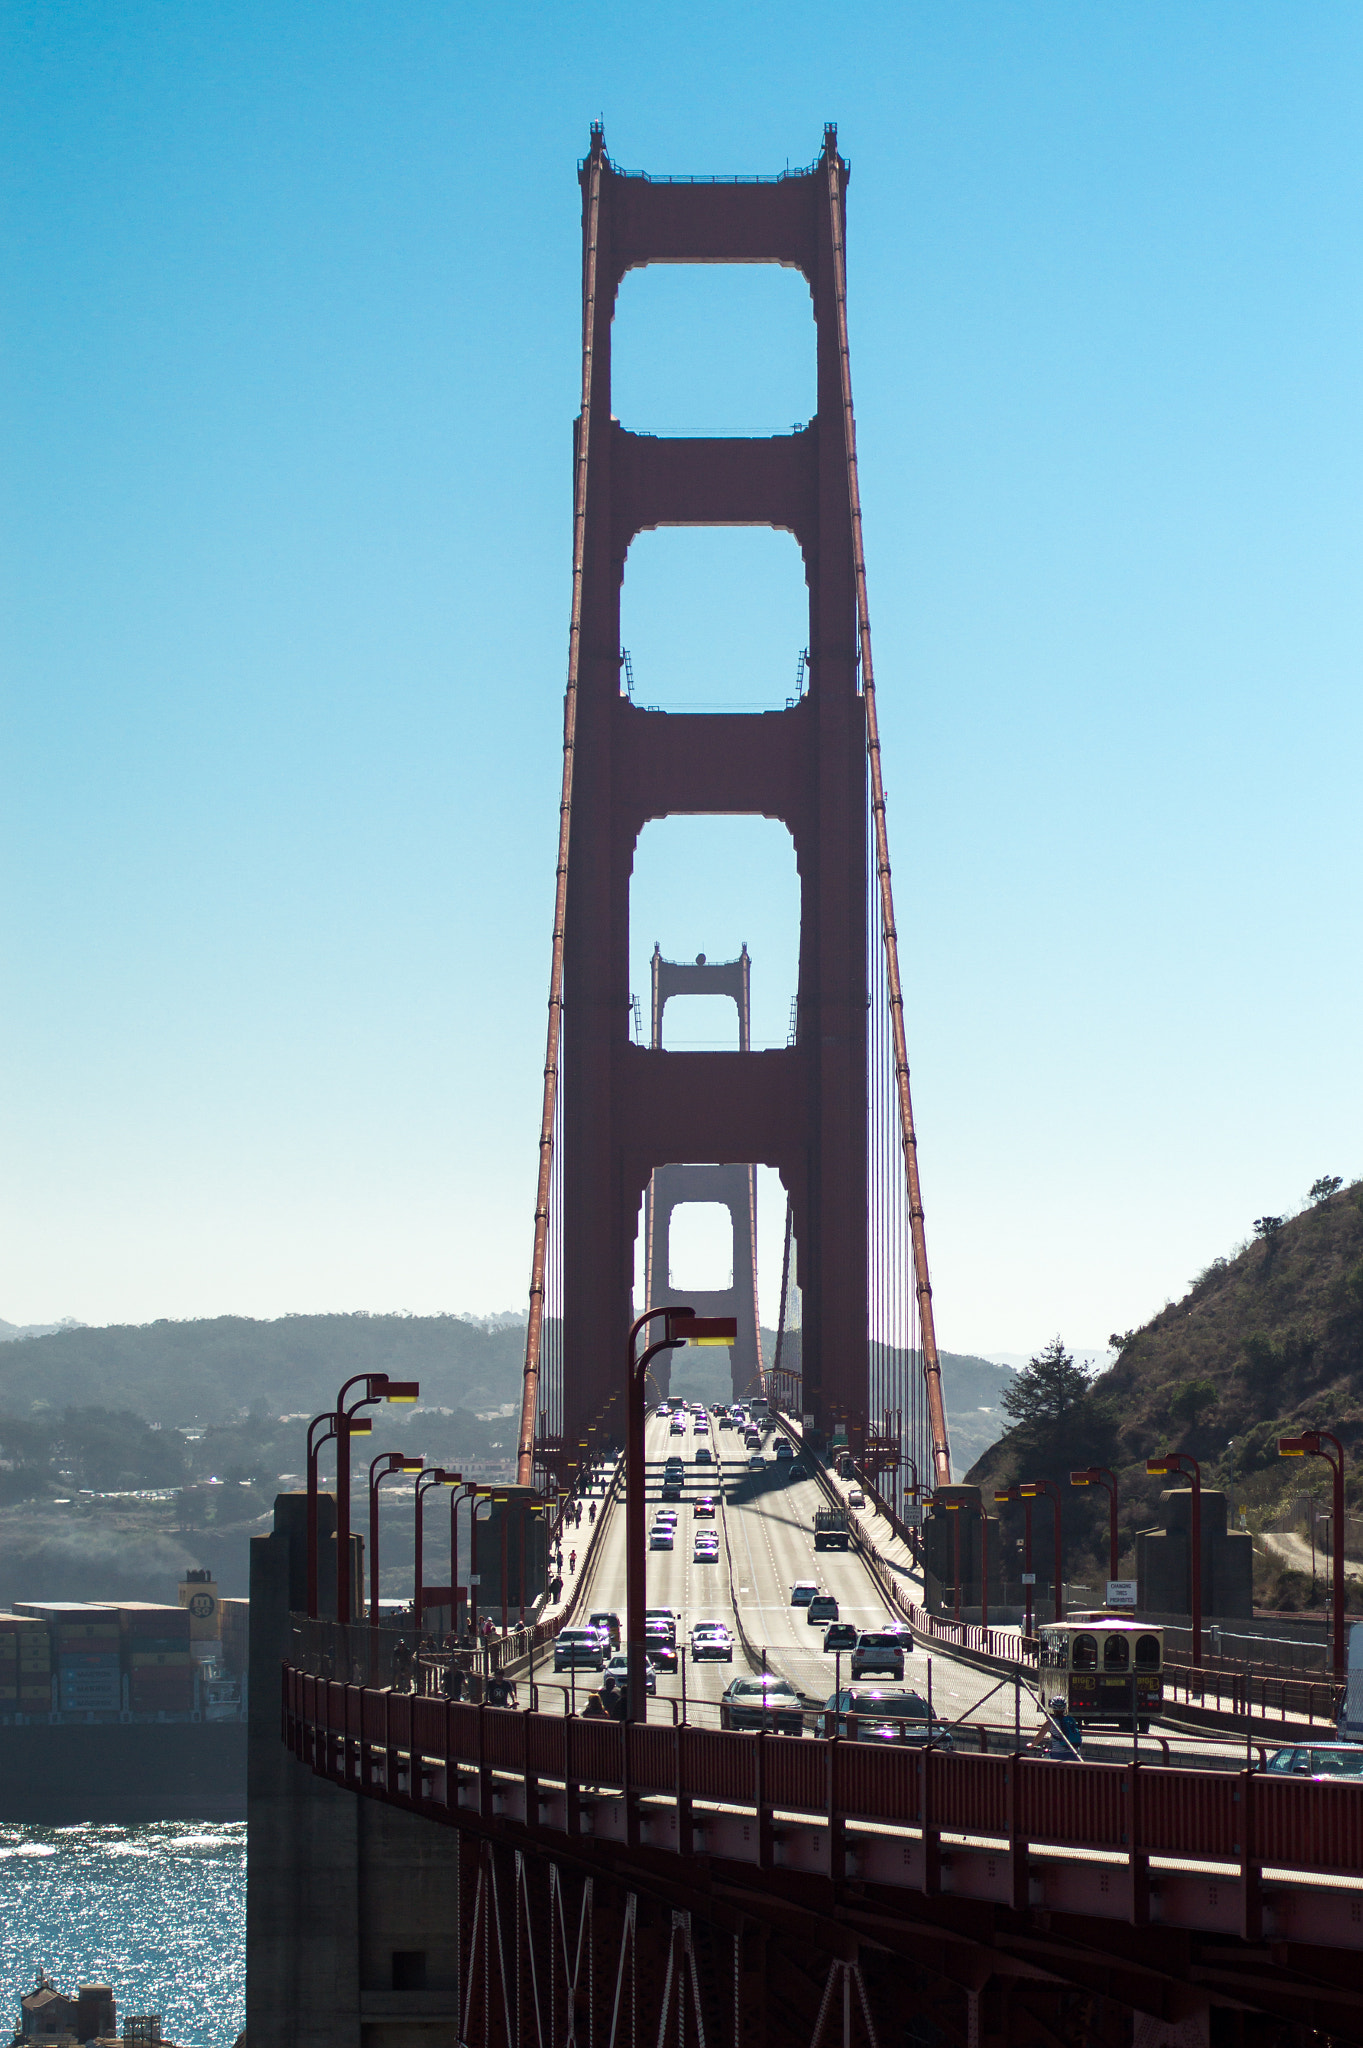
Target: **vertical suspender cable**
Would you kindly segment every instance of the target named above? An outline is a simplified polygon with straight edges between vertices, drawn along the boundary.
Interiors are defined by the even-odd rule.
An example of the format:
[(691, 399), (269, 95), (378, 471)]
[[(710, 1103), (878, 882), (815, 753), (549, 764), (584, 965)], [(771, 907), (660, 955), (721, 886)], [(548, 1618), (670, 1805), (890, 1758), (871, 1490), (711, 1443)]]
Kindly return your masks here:
[(951, 1484), (950, 1454), (935, 1333), (912, 1105), (890, 866), (873, 669), (848, 340), (840, 162), (832, 132), (824, 149), (828, 181), (845, 450), (852, 531), (856, 596), (882, 930), (888, 984), (900, 1133), (907, 1182), (916, 1292), (920, 1318), (933, 1473), (936, 1484)]
[(588, 473), (591, 444), (591, 412), (601, 177), (605, 160), (603, 131), (594, 123), (588, 177), (588, 198), (584, 261), (583, 342), (581, 401), (575, 471), (572, 592), (567, 686), (565, 694), (563, 760), (551, 971), (535, 1223), (517, 1472), (518, 1485), (533, 1485), (535, 1430), (543, 1333), (555, 1124), (561, 1045), (566, 911), (583, 604)]

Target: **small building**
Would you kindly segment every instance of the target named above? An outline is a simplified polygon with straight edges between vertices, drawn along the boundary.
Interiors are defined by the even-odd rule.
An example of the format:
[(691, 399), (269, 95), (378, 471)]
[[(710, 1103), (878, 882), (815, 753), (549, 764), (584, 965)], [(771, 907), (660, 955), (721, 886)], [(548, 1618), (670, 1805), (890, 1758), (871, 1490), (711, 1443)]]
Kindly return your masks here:
[(60, 1992), (46, 1973), (40, 1971), (37, 1986), (21, 2000), (20, 2040), (44, 2043), (44, 2048), (73, 2048), (116, 2033), (116, 2007), (111, 1987), (101, 1984), (80, 1985), (74, 1998)]

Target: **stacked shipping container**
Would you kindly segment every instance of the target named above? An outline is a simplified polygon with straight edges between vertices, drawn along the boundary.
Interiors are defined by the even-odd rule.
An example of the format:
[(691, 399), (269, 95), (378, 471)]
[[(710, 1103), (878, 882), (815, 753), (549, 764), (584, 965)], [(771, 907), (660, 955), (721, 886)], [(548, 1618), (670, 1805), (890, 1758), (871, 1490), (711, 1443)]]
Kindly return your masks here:
[(191, 1652), (190, 1613), (185, 1607), (126, 1602), (117, 1609), (123, 1659), (128, 1679), (128, 1705), (134, 1713), (189, 1713), (195, 1706), (195, 1667)]
[(0, 1613), (0, 1714), (47, 1714), (52, 1708), (52, 1698), (50, 1638), (46, 1625), (37, 1617)]
[(15, 1611), (42, 1619), (49, 1631), (55, 1683), (53, 1705), (62, 1712), (117, 1712), (122, 1705), (119, 1629), (116, 1611), (103, 1603), (56, 1602), (52, 1603), (18, 1603)]

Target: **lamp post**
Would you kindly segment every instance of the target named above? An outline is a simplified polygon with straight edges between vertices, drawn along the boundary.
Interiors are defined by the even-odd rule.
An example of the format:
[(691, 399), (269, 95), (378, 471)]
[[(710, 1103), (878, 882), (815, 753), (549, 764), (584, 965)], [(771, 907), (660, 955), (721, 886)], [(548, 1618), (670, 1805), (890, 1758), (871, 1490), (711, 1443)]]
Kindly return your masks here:
[[(307, 1487), (307, 1610), (310, 1618), (317, 1619), (319, 1602), (318, 1513), (318, 1457), (321, 1447), (335, 1437), (335, 1415), (331, 1410), (312, 1418), (307, 1433), (306, 1483)], [(352, 1425), (352, 1433), (362, 1433), (373, 1425), (361, 1419)], [(320, 1435), (313, 1435), (323, 1423), (327, 1426)]]
[(1032, 1633), (1034, 1575), (1032, 1565), (1032, 1496), (1024, 1496), (1019, 1486), (1015, 1484), (1004, 1490), (996, 1490), (994, 1497), (996, 1504), (1021, 1502), (1024, 1507), (1024, 1545), (1023, 1584), (1025, 1607), (1024, 1635), (1030, 1637)]
[(1200, 1508), (1201, 1478), (1199, 1462), (1187, 1452), (1169, 1452), (1158, 1458), (1147, 1460), (1146, 1471), (1153, 1475), (1184, 1474), (1190, 1477), (1192, 1526), (1190, 1539), (1192, 1663), (1195, 1668), (1201, 1665), (1202, 1585), (1201, 1517)]
[(1109, 1496), (1109, 1580), (1116, 1580), (1119, 1576), (1118, 1494), (1118, 1484), (1114, 1475), (1105, 1468), (1090, 1467), (1079, 1470), (1072, 1470), (1070, 1474), (1070, 1486), (1079, 1487), (1095, 1484), (1103, 1486)]
[(1041, 1497), (1050, 1497), (1053, 1503), (1054, 1521), (1054, 1618), (1057, 1623), (1063, 1620), (1062, 1545), (1061, 1503), (1059, 1490), (1055, 1481), (1047, 1478), (1031, 1481), (1019, 1482), (1019, 1494), (1024, 1500)]
[[(689, 1307), (670, 1305), (645, 1311), (630, 1327), (627, 1343), (626, 1520), (628, 1711), (630, 1720), (645, 1721), (647, 1711), (645, 1629), (647, 1555), (645, 1524), (645, 1376), (652, 1359), (664, 1351), (678, 1348), (688, 1340), (704, 1345), (733, 1345), (736, 1340), (737, 1318), (698, 1318)], [(635, 1357), (638, 1334), (661, 1316), (664, 1320), (664, 1336)]]
[(476, 1493), (476, 1484), (467, 1481), (460, 1492), (452, 1492), (450, 1503), (450, 1568), (452, 1595), (452, 1631), (458, 1636), (458, 1614), (457, 1603), (458, 1581), (458, 1509), (461, 1503)]
[(415, 1491), (415, 1580), (413, 1609), (415, 1633), (420, 1636), (424, 1619), (423, 1556), (423, 1523), (425, 1494), (437, 1486), (455, 1487), (462, 1482), (462, 1474), (446, 1472), (442, 1467), (422, 1471), (417, 1479)]
[(476, 1635), (478, 1602), (478, 1558), (477, 1541), (478, 1507), (481, 1500), (491, 1500), (493, 1489), (487, 1486), (475, 1486), (471, 1489), (470, 1508), (470, 1629)]
[[(342, 1385), (335, 1404), (334, 1429), (337, 1445), (337, 1621), (344, 1625), (351, 1619), (352, 1595), (350, 1540), (350, 1442), (352, 1435), (371, 1432), (372, 1422), (357, 1418), (359, 1409), (385, 1401), (408, 1404), (418, 1399), (420, 1383), (392, 1381), (386, 1373), (354, 1375)], [(346, 1396), (356, 1387), (364, 1388), (347, 1407)]]
[(1345, 1642), (1344, 1505), (1344, 1451), (1339, 1439), (1332, 1432), (1316, 1430), (1279, 1438), (1279, 1456), (1319, 1456), (1331, 1467), (1333, 1520), (1332, 1543), (1332, 1627), (1334, 1676), (1337, 1682), (1343, 1682), (1347, 1674)]
[(379, 1489), (382, 1479), (393, 1473), (420, 1473), (424, 1467), (424, 1459), (408, 1457), (398, 1451), (381, 1454), (370, 1463), (369, 1471), (370, 1628), (377, 1629), (379, 1625)]
[(986, 1505), (982, 1497), (980, 1504), (981, 1535), (981, 1627), (986, 1630), (988, 1626), (988, 1515)]

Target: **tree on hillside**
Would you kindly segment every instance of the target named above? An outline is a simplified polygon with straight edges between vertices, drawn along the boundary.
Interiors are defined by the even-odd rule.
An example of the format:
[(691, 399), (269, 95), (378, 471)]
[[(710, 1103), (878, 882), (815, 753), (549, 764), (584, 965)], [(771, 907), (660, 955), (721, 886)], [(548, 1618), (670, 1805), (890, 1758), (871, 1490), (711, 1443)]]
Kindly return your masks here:
[(1314, 1204), (1319, 1204), (1327, 1200), (1339, 1191), (1343, 1185), (1342, 1176), (1336, 1175), (1320, 1176), (1309, 1188), (1309, 1198)]
[(1087, 1370), (1066, 1349), (1059, 1335), (1021, 1369), (1001, 1399), (1016, 1428), (1018, 1454), (1034, 1469), (1022, 1476), (1058, 1476), (1074, 1464), (1107, 1461), (1115, 1432), (1106, 1403), (1095, 1393)]
[(1203, 1379), (1182, 1382), (1174, 1390), (1169, 1403), (1169, 1411), (1174, 1420), (1194, 1427), (1205, 1412), (1217, 1402), (1218, 1390), (1212, 1381)]

